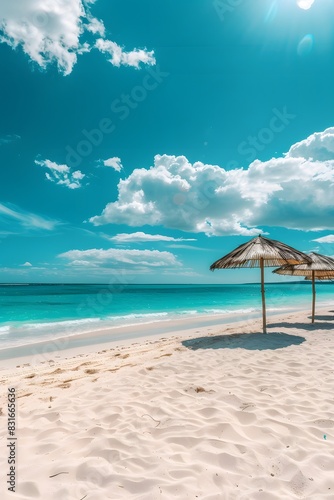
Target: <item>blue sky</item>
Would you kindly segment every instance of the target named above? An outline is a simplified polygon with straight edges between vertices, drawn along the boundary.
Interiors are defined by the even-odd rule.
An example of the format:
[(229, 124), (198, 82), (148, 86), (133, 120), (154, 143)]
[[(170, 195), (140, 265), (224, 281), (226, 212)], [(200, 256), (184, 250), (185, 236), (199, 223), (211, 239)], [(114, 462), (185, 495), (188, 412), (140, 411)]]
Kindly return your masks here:
[[(54, 0), (42, 8), (37, 0), (20, 0), (19, 5), (3, 0), (0, 5), (1, 110), (0, 121), (0, 265), (2, 282), (51, 282), (210, 283), (258, 281), (258, 270), (209, 271), (210, 264), (260, 232), (304, 251), (314, 251), (334, 255), (334, 28), (334, 3), (330, 0), (203, 0), (163, 1)], [(268, 268), (267, 279), (278, 281)]]

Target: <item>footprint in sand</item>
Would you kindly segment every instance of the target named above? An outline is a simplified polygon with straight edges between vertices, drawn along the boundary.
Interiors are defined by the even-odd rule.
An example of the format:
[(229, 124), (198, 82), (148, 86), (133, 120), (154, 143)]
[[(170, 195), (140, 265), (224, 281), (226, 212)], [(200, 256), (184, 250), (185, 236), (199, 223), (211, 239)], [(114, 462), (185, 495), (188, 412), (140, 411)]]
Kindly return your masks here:
[(60, 384), (56, 387), (65, 388), (63, 389), (68, 388), (72, 385), (69, 383), (61, 383), (63, 384)]
[(59, 368), (58, 368), (52, 372), (49, 372), (48, 375), (55, 374), (59, 374), (64, 372), (64, 370)]
[(93, 364), (90, 362), (86, 362), (82, 363), (71, 370), (71, 371), (75, 371), (79, 370), (82, 366), (87, 366)]

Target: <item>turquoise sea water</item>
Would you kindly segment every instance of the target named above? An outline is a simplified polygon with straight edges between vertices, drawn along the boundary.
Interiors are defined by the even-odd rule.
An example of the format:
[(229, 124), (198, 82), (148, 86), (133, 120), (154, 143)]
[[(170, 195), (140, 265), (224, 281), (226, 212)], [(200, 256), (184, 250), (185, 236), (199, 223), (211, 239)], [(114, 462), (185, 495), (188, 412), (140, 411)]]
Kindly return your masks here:
[[(22, 285), (2, 284), (0, 288), (0, 348), (15, 346), (53, 338), (126, 325), (132, 325), (133, 329), (140, 323), (150, 323), (162, 320), (166, 322), (175, 318), (191, 317), (193, 322), (198, 317), (217, 315), (236, 320), (261, 315), (261, 297), (259, 284), (230, 285), (133, 285), (33, 284)], [(297, 283), (266, 284), (267, 316), (292, 309), (311, 308), (311, 282)], [(317, 283), (317, 303), (334, 303), (334, 283)]]

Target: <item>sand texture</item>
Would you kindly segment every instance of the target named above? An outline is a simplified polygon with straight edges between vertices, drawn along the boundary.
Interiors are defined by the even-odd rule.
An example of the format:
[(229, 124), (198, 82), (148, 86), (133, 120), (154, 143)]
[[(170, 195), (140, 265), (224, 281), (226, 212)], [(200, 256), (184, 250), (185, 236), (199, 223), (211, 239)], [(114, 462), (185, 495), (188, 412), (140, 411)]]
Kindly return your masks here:
[[(6, 404), (7, 386), (15, 386), (17, 393), (18, 474), (16, 495), (7, 491), (1, 498), (57, 500), (98, 500), (113, 499), (159, 500), (180, 499), (231, 500), (334, 499), (334, 312), (322, 311), (313, 327), (306, 312), (274, 319), (262, 344), (257, 340), (259, 349), (252, 349), (252, 340), (243, 343), (243, 338), (232, 334), (260, 331), (260, 321), (228, 325), (205, 331), (209, 337), (224, 334), (225, 349), (214, 343), (208, 348), (191, 349), (183, 345), (184, 336), (175, 335), (156, 340), (148, 339), (121, 347), (116, 346), (66, 359), (53, 359), (37, 366), (22, 366), (1, 372), (1, 472), (3, 485), (8, 468), (5, 450), (7, 411)], [(187, 339), (203, 336), (203, 332), (187, 331)], [(301, 337), (296, 345), (287, 335)]]

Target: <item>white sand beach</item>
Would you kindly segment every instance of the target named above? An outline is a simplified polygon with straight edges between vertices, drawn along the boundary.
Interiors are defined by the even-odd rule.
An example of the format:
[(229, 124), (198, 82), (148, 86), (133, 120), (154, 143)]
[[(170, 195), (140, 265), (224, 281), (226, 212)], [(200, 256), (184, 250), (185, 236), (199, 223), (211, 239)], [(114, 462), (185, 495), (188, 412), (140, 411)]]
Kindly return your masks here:
[[(9, 468), (5, 443), (7, 439), (7, 387), (16, 388), (17, 431), (16, 495), (7, 490), (2, 498), (64, 500), (155, 500), (180, 499), (231, 500), (334, 499), (334, 311), (318, 308), (315, 325), (310, 325), (309, 310), (268, 319), (268, 336), (233, 336), (261, 331), (261, 320), (182, 331), (166, 336), (145, 337), (124, 343), (90, 346), (75, 353), (67, 351), (52, 354), (42, 363), (33, 366), (28, 359), (15, 359), (15, 366), (1, 370), (1, 467), (3, 484)], [(194, 350), (183, 345), (183, 340), (206, 336), (208, 340), (217, 335), (224, 335), (225, 348), (202, 348)], [(262, 349), (253, 350), (252, 341)], [(287, 347), (280, 347), (281, 338)]]

